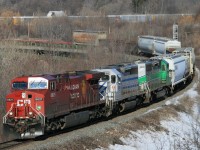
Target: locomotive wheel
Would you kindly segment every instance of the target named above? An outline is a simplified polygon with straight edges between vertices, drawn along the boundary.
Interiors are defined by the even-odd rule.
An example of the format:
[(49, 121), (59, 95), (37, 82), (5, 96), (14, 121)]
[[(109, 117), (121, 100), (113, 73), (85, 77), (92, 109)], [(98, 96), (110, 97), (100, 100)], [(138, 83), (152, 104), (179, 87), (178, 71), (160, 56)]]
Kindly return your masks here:
[(144, 101), (145, 100), (141, 97), (137, 97), (136, 99), (137, 103), (136, 106), (140, 106)]
[(170, 88), (166, 87), (164, 88), (165, 90), (165, 95), (166, 97), (170, 97), (173, 93), (173, 92)]
[(156, 93), (153, 93), (152, 91), (151, 96), (149, 100), (150, 104), (156, 101), (157, 97)]
[(143, 56), (144, 54), (141, 52), (138, 53), (139, 56)]
[(125, 109), (125, 104), (123, 103), (122, 102), (119, 106), (119, 112), (122, 113)]

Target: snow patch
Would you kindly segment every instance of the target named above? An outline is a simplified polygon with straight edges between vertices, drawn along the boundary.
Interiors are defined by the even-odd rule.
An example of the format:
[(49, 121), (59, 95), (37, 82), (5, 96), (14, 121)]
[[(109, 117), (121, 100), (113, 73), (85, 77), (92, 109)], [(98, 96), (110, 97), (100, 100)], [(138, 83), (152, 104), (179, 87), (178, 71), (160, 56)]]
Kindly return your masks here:
[(190, 149), (197, 149), (196, 145), (195, 144), (191, 144), (194, 139), (193, 135), (194, 131), (194, 125), (196, 124), (196, 120), (191, 116), (185, 113), (179, 113), (179, 115), (178, 119), (171, 118), (167, 120), (161, 121), (161, 125), (165, 130), (161, 131), (145, 130), (139, 130), (135, 132), (131, 131), (130, 130), (130, 135), (127, 137), (121, 137), (120, 139), (123, 143), (125, 145), (114, 144), (116, 145), (111, 145), (109, 146), (109, 150), (139, 150), (137, 149), (144, 150), (161, 149), (165, 150), (174, 149), (184, 149), (186, 145), (183, 144), (187, 142)]
[(144, 113), (142, 114), (147, 114), (154, 111), (161, 109), (163, 107), (158, 107), (154, 109), (151, 109), (147, 111)]
[(189, 90), (184, 94), (190, 97), (191, 98), (196, 98), (198, 96), (198, 92), (192, 88), (192, 89)]

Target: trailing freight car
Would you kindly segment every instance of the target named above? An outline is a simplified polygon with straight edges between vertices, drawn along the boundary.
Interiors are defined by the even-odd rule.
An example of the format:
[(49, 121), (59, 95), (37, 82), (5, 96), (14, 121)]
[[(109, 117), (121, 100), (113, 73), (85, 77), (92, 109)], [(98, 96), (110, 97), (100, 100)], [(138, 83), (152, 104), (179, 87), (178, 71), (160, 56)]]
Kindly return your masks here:
[(171, 76), (171, 80), (172, 86), (174, 86), (179, 83), (185, 80), (186, 71), (188, 70), (186, 63), (186, 61), (184, 57), (180, 55), (175, 55), (171, 56), (167, 56), (162, 59), (165, 60), (167, 63), (168, 61), (169, 67), (169, 75)]
[(167, 54), (172, 52), (173, 51), (178, 48), (181, 48), (181, 42), (180, 42), (176, 40), (171, 39), (162, 37), (151, 36), (147, 35), (148, 36), (138, 36), (138, 54), (144, 54), (157, 55)]
[(186, 63), (188, 70), (185, 70), (189, 73), (185, 75), (187, 76), (185, 77), (190, 76), (192, 79), (195, 74), (195, 57), (194, 48), (190, 47), (185, 47), (187, 48), (183, 48), (175, 49), (177, 50), (173, 51), (173, 54), (176, 54), (174, 55), (178, 54), (182, 56), (186, 59)]

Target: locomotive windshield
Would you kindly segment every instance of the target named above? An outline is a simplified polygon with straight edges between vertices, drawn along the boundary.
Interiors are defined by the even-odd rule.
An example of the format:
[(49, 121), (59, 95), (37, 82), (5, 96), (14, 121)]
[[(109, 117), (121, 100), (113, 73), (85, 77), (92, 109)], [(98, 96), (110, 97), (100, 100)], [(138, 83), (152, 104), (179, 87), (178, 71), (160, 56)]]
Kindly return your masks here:
[(28, 89), (48, 89), (48, 80), (42, 77), (29, 77), (28, 80)]
[(15, 89), (27, 89), (27, 83), (25, 82), (15, 82), (12, 84), (12, 88)]
[(101, 77), (101, 80), (104, 81), (108, 81), (109, 79), (109, 75), (103, 75), (105, 76)]
[(48, 82), (44, 81), (40, 80), (42, 81), (37, 82), (39, 81), (33, 81), (29, 83), (29, 89), (47, 89), (47, 83)]

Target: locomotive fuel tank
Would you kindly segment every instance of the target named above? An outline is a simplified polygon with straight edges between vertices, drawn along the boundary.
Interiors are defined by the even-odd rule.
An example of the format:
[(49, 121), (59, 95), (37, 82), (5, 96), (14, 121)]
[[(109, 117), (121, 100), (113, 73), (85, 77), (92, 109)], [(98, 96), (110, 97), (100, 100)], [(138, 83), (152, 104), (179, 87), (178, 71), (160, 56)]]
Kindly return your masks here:
[(176, 49), (177, 48), (181, 48), (181, 42), (180, 42), (176, 40), (171, 39), (162, 37), (150, 36), (146, 35), (148, 36), (139, 36), (138, 39), (138, 54), (142, 53), (146, 54), (155, 55), (160, 55), (170, 53)]

